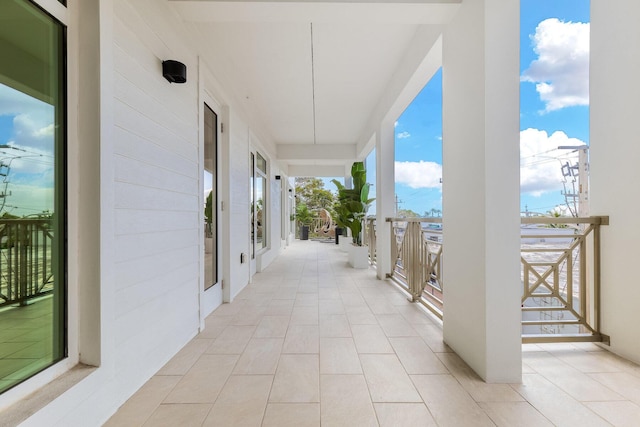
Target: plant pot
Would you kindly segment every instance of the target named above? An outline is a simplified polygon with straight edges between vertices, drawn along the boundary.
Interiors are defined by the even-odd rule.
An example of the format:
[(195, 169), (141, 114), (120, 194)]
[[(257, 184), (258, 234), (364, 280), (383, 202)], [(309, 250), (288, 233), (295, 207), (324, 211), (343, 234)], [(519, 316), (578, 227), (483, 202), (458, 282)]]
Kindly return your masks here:
[(352, 267), (358, 269), (365, 269), (369, 267), (369, 250), (368, 246), (359, 246), (351, 244), (349, 248), (349, 262)]
[(307, 225), (302, 225), (300, 231), (300, 240), (308, 240), (309, 236), (309, 226)]
[(352, 239), (348, 236), (344, 236), (344, 234), (340, 240), (339, 238), (339, 249), (343, 252), (349, 252), (349, 248), (352, 244)]

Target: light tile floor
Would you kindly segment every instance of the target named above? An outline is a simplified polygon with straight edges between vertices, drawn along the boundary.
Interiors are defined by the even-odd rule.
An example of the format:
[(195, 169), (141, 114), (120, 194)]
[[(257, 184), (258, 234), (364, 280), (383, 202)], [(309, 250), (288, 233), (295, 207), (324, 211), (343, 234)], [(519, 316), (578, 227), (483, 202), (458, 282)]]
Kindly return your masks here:
[(375, 269), (357, 270), (347, 267), (346, 256), (333, 244), (310, 241), (297, 242), (287, 249), (230, 304), (224, 304), (206, 319), (206, 329), (186, 346), (108, 420), (106, 426), (272, 426), (283, 427), (324, 426), (592, 426), (640, 426), (640, 368), (590, 343), (523, 345), (523, 382), (519, 384), (485, 384), (464, 362), (443, 343), (441, 327), (419, 306), (408, 302), (405, 295), (389, 282), (375, 279)]
[(53, 312), (53, 297), (49, 295), (30, 300), (28, 305), (21, 307), (15, 305), (0, 307), (0, 392), (16, 384), (49, 365), (53, 363), (53, 336), (54, 330), (52, 326)]

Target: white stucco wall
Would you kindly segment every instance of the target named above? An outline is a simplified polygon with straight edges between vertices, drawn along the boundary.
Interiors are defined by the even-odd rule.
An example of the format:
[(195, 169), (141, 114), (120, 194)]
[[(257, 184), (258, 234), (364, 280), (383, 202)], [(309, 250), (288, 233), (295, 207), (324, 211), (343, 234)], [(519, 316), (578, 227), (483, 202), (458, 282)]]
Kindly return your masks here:
[(640, 229), (637, 216), (640, 209), (640, 199), (636, 196), (640, 173), (637, 162), (640, 157), (640, 145), (637, 140), (640, 91), (640, 57), (637, 47), (640, 43), (640, 28), (637, 24), (637, 18), (640, 14), (640, 3), (629, 1), (591, 1), (590, 114), (590, 207), (592, 215), (610, 215), (610, 225), (602, 227), (602, 332), (611, 336), (611, 350), (640, 364), (640, 311), (638, 305), (640, 298), (640, 288), (637, 284), (638, 243), (640, 239)]

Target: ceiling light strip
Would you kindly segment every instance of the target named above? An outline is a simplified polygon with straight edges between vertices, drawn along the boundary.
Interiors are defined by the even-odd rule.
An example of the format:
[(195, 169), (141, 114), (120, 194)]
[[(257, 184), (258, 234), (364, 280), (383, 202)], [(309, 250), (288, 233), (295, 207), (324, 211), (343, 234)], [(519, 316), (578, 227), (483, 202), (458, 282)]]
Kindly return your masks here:
[(316, 137), (316, 110), (315, 87), (315, 82), (314, 59), (314, 53), (313, 30), (313, 22), (310, 25), (310, 34), (311, 38), (310, 42), (311, 54), (311, 68), (312, 90), (312, 98), (313, 120), (313, 140), (314, 146), (317, 142)]

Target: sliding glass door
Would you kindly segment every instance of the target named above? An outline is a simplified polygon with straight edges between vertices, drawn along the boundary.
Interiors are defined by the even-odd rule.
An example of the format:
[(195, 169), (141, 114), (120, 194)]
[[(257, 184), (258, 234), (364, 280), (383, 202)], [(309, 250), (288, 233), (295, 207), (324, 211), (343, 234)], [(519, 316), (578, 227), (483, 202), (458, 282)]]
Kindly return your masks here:
[(3, 392), (66, 356), (66, 310), (65, 243), (66, 239), (65, 182), (65, 124), (65, 27), (39, 8), (27, 0), (1, 0), (0, 5), (0, 327), (0, 392)]

